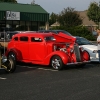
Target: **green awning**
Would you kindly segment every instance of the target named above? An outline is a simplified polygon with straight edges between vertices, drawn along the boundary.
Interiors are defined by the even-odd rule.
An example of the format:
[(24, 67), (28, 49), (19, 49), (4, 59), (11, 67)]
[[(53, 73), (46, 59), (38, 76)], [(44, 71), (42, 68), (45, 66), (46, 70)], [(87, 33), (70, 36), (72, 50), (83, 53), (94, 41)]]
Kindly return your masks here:
[(45, 10), (39, 5), (26, 4), (12, 3), (0, 2), (0, 20), (4, 20), (4, 18), (6, 15), (6, 11), (20, 12), (20, 20), (25, 20), (28, 21), (26, 20), (31, 21), (48, 21), (49, 19), (49, 13)]

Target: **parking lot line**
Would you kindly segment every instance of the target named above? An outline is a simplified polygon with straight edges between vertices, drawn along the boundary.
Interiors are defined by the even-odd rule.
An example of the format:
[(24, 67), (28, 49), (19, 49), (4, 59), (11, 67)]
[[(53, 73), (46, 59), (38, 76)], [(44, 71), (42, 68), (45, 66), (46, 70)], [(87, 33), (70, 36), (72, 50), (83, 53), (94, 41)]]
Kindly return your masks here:
[(6, 80), (7, 78), (0, 77), (1, 80)]
[(49, 69), (41, 68), (37, 68), (41, 70), (53, 71), (59, 71), (57, 70)]
[(41, 70), (52, 71), (59, 71), (57, 70), (56, 70), (44, 68), (33, 67), (25, 66), (17, 65), (17, 66), (21, 67), (25, 68), (24, 67), (28, 68), (32, 69), (30, 68), (35, 68)]

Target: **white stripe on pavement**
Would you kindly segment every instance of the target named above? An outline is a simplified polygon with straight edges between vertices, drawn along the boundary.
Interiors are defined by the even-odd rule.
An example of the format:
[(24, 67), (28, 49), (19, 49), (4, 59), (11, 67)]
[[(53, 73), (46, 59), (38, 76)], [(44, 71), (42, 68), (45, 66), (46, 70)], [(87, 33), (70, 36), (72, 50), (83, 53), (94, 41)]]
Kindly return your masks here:
[(6, 80), (7, 78), (0, 77), (1, 80)]
[(44, 68), (33, 67), (25, 66), (17, 65), (17, 66), (21, 67), (25, 68), (23, 67), (30, 68), (35, 68), (41, 70), (53, 71), (59, 71), (57, 70), (56, 70)]
[(57, 70), (47, 69), (43, 68), (39, 68), (37, 69), (43, 70), (54, 71), (59, 71)]

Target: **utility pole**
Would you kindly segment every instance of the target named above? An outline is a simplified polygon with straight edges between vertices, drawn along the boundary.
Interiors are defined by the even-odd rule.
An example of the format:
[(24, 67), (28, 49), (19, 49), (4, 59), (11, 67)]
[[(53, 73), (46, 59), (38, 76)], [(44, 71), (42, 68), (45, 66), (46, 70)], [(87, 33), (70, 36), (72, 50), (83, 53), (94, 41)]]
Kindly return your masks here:
[(99, 30), (100, 28), (100, 0), (99, 3), (98, 14), (99, 18), (98, 16), (99, 19), (98, 20)]

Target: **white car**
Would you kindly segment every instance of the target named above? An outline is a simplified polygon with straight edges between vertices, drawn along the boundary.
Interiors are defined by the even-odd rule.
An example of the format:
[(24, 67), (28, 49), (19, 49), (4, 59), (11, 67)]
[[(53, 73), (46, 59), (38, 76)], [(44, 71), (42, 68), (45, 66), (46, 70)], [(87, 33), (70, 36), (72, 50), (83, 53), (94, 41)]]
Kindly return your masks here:
[(90, 58), (91, 62), (98, 62), (99, 60), (98, 53), (97, 46), (98, 45), (94, 44), (85, 38), (77, 36), (75, 36), (76, 38), (76, 44), (77, 42), (79, 46), (83, 48), (82, 49), (86, 50), (90, 55)]

